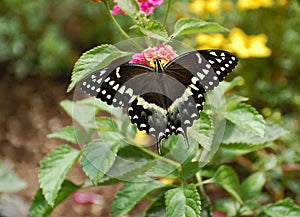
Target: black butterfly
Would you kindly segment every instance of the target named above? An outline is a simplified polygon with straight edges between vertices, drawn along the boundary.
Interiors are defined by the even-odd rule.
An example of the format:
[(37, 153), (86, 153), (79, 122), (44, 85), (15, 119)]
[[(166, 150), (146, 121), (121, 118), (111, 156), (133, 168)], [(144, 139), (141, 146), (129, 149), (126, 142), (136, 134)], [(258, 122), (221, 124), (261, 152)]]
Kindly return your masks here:
[(155, 68), (149, 67), (142, 65), (126, 63), (116, 66), (116, 63), (112, 63), (108, 67), (95, 71), (84, 79), (81, 84), (81, 89), (90, 96), (95, 96), (110, 105), (126, 108), (132, 123), (137, 125), (139, 130), (145, 130), (147, 133), (155, 136), (157, 140), (157, 149), (160, 154), (160, 141), (172, 134), (182, 134), (187, 145), (188, 143), (186, 133), (187, 127), (192, 126), (194, 120), (199, 119), (199, 113), (203, 108), (205, 100), (204, 93), (214, 89), (224, 77), (234, 69), (238, 62), (237, 57), (231, 53), (221, 50), (199, 50), (182, 54), (163, 66), (158, 58), (155, 61)]

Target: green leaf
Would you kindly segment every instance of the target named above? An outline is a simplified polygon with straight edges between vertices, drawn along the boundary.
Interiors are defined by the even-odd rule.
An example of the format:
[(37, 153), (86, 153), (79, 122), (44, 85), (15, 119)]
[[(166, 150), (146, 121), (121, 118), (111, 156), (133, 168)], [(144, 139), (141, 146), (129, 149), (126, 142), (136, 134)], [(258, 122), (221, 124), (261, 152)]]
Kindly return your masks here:
[(114, 162), (116, 158), (116, 154), (118, 150), (119, 146), (118, 144), (109, 145), (105, 144), (102, 140), (94, 140), (83, 147), (82, 154), (83, 152), (82, 163), (82, 168), (86, 175), (87, 175), (94, 185), (97, 185), (100, 181), (100, 180), (104, 175), (110, 168)]
[(167, 39), (168, 35), (167, 31), (166, 30), (163, 25), (157, 22), (152, 20), (150, 22), (149, 20), (146, 22), (138, 25), (138, 26), (143, 34), (152, 38), (165, 41)]
[(74, 144), (81, 144), (85, 142), (86, 138), (85, 134), (80, 130), (75, 127), (71, 126), (67, 126), (67, 127), (61, 129), (48, 135), (47, 137), (50, 138), (57, 138), (62, 139), (66, 141), (70, 142)]
[(226, 94), (225, 98), (226, 102), (226, 110), (228, 110), (232, 109), (242, 102), (250, 100), (248, 98), (234, 94)]
[[(77, 61), (75, 64), (72, 72), (71, 83), (68, 88), (66, 92), (70, 92), (75, 86), (78, 82), (91, 73), (108, 65), (114, 60), (128, 55), (131, 53), (121, 51), (114, 46), (112, 45), (106, 44), (104, 45), (98, 46), (82, 54), (82, 55)], [(119, 2), (125, 2), (123, 0)]]
[(207, 22), (199, 19), (193, 18), (182, 18), (177, 21), (174, 28), (174, 32), (171, 37), (175, 37), (179, 35), (193, 34), (206, 33), (224, 32), (228, 32), (229, 30), (226, 28), (222, 26), (217, 23), (211, 22)]
[(55, 200), (54, 205), (52, 208), (45, 199), (45, 198), (41, 189), (38, 190), (31, 204), (29, 211), (28, 217), (38, 217), (36, 216), (44, 217), (48, 217), (56, 206), (60, 204), (62, 201), (68, 197), (77, 190), (81, 187), (76, 185), (75, 184), (68, 180), (64, 180), (62, 184), (61, 188)]
[(94, 121), (95, 116), (99, 111), (100, 110), (96, 107), (92, 107), (92, 106), (88, 104), (80, 103), (80, 101), (76, 102), (74, 102), (70, 100), (65, 100), (60, 102), (60, 106), (65, 110), (70, 117), (83, 127), (90, 127), (92, 124), (93, 119)]
[(182, 186), (168, 190), (165, 194), (166, 207), (167, 215), (169, 217), (199, 217), (200, 215), (201, 210), (200, 197), (196, 189), (195, 185), (191, 184), (186, 186)]
[(201, 199), (201, 217), (211, 217), (213, 216), (212, 211), (212, 207), (211, 202), (209, 198), (210, 197), (205, 197)]
[(245, 81), (243, 77), (239, 76), (236, 77), (231, 81), (230, 82), (226, 81), (222, 81), (219, 86), (218, 91), (221, 92), (222, 96), (223, 95), (228, 91), (231, 90), (235, 87), (244, 85)]
[(101, 100), (94, 97), (90, 97), (79, 101), (76, 101), (77, 104), (82, 105), (88, 106), (91, 107), (95, 107), (97, 111), (102, 111), (106, 112), (111, 115), (111, 116), (120, 118), (123, 117), (123, 112), (122, 108), (117, 108), (111, 105), (109, 105), (105, 102), (101, 101)]
[(209, 150), (211, 149), (212, 141), (213, 143), (214, 128), (213, 123), (211, 118), (208, 114), (203, 111), (200, 114), (200, 119), (196, 120), (192, 126), (193, 127), (190, 127), (188, 131), (189, 139), (191, 139), (195, 141), (195, 142), (199, 144), (206, 149)]
[(140, 201), (150, 192), (156, 189), (158, 189), (164, 187), (165, 185), (157, 181), (153, 180), (154, 181), (144, 182), (127, 182), (120, 190), (117, 194), (113, 202), (112, 207), (112, 217), (121, 217), (126, 214)]
[(265, 175), (261, 172), (257, 172), (255, 173), (254, 173), (250, 176), (242, 183), (241, 188), (241, 194), (243, 201), (246, 201), (251, 199), (258, 195), (261, 191), (264, 185), (266, 180)]
[(212, 179), (213, 180), (217, 183), (223, 188), (231, 195), (241, 204), (243, 204), (243, 202), (240, 195), (240, 186), (239, 179), (236, 173), (231, 167), (224, 165), (222, 165), (216, 172)]
[(266, 143), (269, 142), (273, 141), (277, 139), (282, 136), (286, 135), (288, 132), (279, 126), (275, 124), (267, 123), (265, 133), (263, 138), (256, 135), (251, 132), (250, 131), (235, 125), (230, 122), (227, 122), (225, 131), (222, 143), (222, 148), (236, 150), (240, 150), (248, 152), (257, 150), (265, 146)]
[(147, 210), (145, 216), (143, 217), (161, 217), (166, 216), (166, 209), (165, 205), (164, 194), (162, 194), (158, 199), (153, 202)]
[(16, 192), (26, 188), (27, 185), (25, 181), (20, 178), (15, 172), (8, 167), (1, 161), (0, 162), (0, 178), (1, 176), (0, 183), (0, 193), (5, 193)]
[(263, 209), (263, 212), (267, 214), (268, 216), (273, 217), (299, 217), (300, 215), (300, 206), (296, 205), (293, 201), (293, 200), (289, 198), (284, 200), (283, 200), (276, 203), (268, 206)]
[(106, 117), (97, 117), (96, 119), (96, 123), (97, 129), (98, 131), (113, 132), (114, 132), (118, 131), (118, 128), (116, 123), (112, 118)]
[(113, 119), (106, 117), (98, 117), (95, 122), (96, 124), (97, 129), (97, 133), (104, 143), (108, 145), (108, 144), (112, 145), (119, 141), (123, 139), (123, 137), (118, 130), (117, 124), (116, 123)]
[(138, 1), (132, 0), (116, 0), (116, 2), (121, 9), (127, 14), (134, 19), (135, 19), (140, 10), (139, 6), (137, 2)]
[(188, 179), (195, 175), (203, 166), (202, 167), (201, 163), (197, 162), (189, 162), (191, 161), (187, 162), (187, 163), (182, 165), (182, 173), (184, 178), (187, 179)]
[(247, 104), (241, 103), (236, 106), (226, 111), (226, 118), (235, 124), (248, 130), (261, 137), (263, 137), (265, 132), (265, 122), (262, 116), (257, 112), (255, 108)]
[(81, 152), (66, 145), (63, 145), (56, 148), (46, 157), (40, 162), (39, 179), (40, 185), (43, 190), (43, 193), (49, 205), (54, 206), (54, 202), (60, 189), (64, 179), (69, 171), (76, 162), (80, 156)]

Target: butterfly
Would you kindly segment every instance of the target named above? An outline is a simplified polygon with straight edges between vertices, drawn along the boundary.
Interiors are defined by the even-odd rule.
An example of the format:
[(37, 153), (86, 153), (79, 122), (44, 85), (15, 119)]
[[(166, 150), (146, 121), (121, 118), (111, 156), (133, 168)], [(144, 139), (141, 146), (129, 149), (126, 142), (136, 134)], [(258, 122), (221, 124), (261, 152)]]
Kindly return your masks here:
[(186, 144), (188, 145), (187, 132), (187, 128), (191, 126), (195, 120), (199, 119), (199, 114), (203, 109), (205, 101), (205, 93), (212, 90), (234, 69), (238, 62), (238, 58), (233, 54), (229, 52), (221, 50), (195, 50), (178, 56), (168, 63), (164, 64), (157, 57), (154, 61), (155, 67), (151, 67), (143, 65), (126, 63), (122, 64), (116, 63), (112, 63), (108, 66), (92, 73), (82, 80), (81, 85), (81, 89), (87, 94), (100, 99), (110, 105), (117, 107), (122, 107), (126, 109), (132, 123), (137, 125), (138, 129), (156, 137), (157, 150), (161, 155), (160, 145), (161, 141), (168, 138), (171, 134), (182, 135)]

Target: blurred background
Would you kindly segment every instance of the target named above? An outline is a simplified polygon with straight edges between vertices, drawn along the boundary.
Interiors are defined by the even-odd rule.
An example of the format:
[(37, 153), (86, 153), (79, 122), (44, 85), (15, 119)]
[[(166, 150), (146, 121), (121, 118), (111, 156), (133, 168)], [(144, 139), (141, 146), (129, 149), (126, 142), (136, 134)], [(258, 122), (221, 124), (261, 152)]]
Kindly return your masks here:
[[(60, 144), (59, 140), (47, 139), (47, 134), (64, 126), (72, 124), (72, 120), (59, 108), (59, 102), (64, 99), (72, 99), (72, 93), (66, 94), (73, 65), (82, 53), (100, 44), (119, 42), (123, 39), (110, 20), (102, 4), (84, 0), (73, 1), (69, 0), (53, 1), (40, 0), (32, 1), (10, 0), (0, 0), (0, 107), (0, 216), (24, 216), (31, 200), (38, 188), (37, 174), (39, 161), (55, 147)], [(284, 137), (272, 151), (277, 158), (278, 165), (289, 164), (300, 165), (300, 132), (299, 128), (300, 96), (300, 4), (298, 0), (198, 0), (182, 1), (174, 1), (167, 28), (171, 34), (174, 24), (177, 19), (191, 16), (219, 23), (231, 30), (228, 34), (194, 35), (178, 39), (193, 47), (199, 49), (213, 48), (229, 50), (236, 53), (240, 59), (239, 67), (229, 76), (228, 80), (240, 75), (245, 79), (245, 84), (235, 91), (241, 95), (248, 97), (251, 104), (270, 121), (278, 123), (290, 132), (288, 136)], [(114, 189), (100, 188), (94, 190), (100, 195), (104, 195), (105, 202), (94, 205), (71, 205), (75, 202), (70, 198), (54, 212), (53, 216), (108, 216), (109, 208), (106, 204), (111, 204)], [(283, 197), (286, 185), (293, 186), (288, 190), (300, 200), (300, 186), (296, 179), (293, 183), (284, 183), (275, 171), (277, 198)], [(126, 31), (133, 24), (129, 17), (118, 15), (117, 19)], [(79, 184), (84, 178), (79, 166), (69, 175)], [(160, 20), (165, 10), (165, 4), (155, 10), (154, 17)], [(6, 204), (16, 204), (18, 214), (4, 215), (13, 210)], [(136, 30), (128, 30), (132, 36), (140, 36)]]

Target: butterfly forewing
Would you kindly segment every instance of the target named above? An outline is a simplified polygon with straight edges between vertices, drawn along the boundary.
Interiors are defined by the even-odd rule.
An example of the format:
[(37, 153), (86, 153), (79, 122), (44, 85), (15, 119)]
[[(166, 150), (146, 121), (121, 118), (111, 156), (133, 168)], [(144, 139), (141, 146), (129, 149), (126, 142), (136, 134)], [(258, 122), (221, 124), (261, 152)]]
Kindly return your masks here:
[[(228, 52), (221, 50), (199, 50), (197, 51), (192, 51), (179, 56), (165, 66), (165, 71), (175, 77), (186, 85), (193, 84), (197, 86), (201, 85), (206, 92), (212, 90), (219, 85), (219, 82), (223, 80), (226, 75), (233, 70), (237, 63), (237, 58), (232, 54)], [(183, 78), (181, 77), (186, 76)]]
[(110, 105), (117, 107), (128, 107), (133, 101), (137, 95), (137, 89), (131, 86), (128, 86), (127, 83), (136, 77), (146, 73), (154, 72), (154, 69), (149, 67), (139, 65), (129, 64), (123, 64), (117, 67), (108, 67), (98, 70), (94, 72), (83, 80), (81, 84), (81, 89), (90, 96), (94, 96), (106, 102)]

